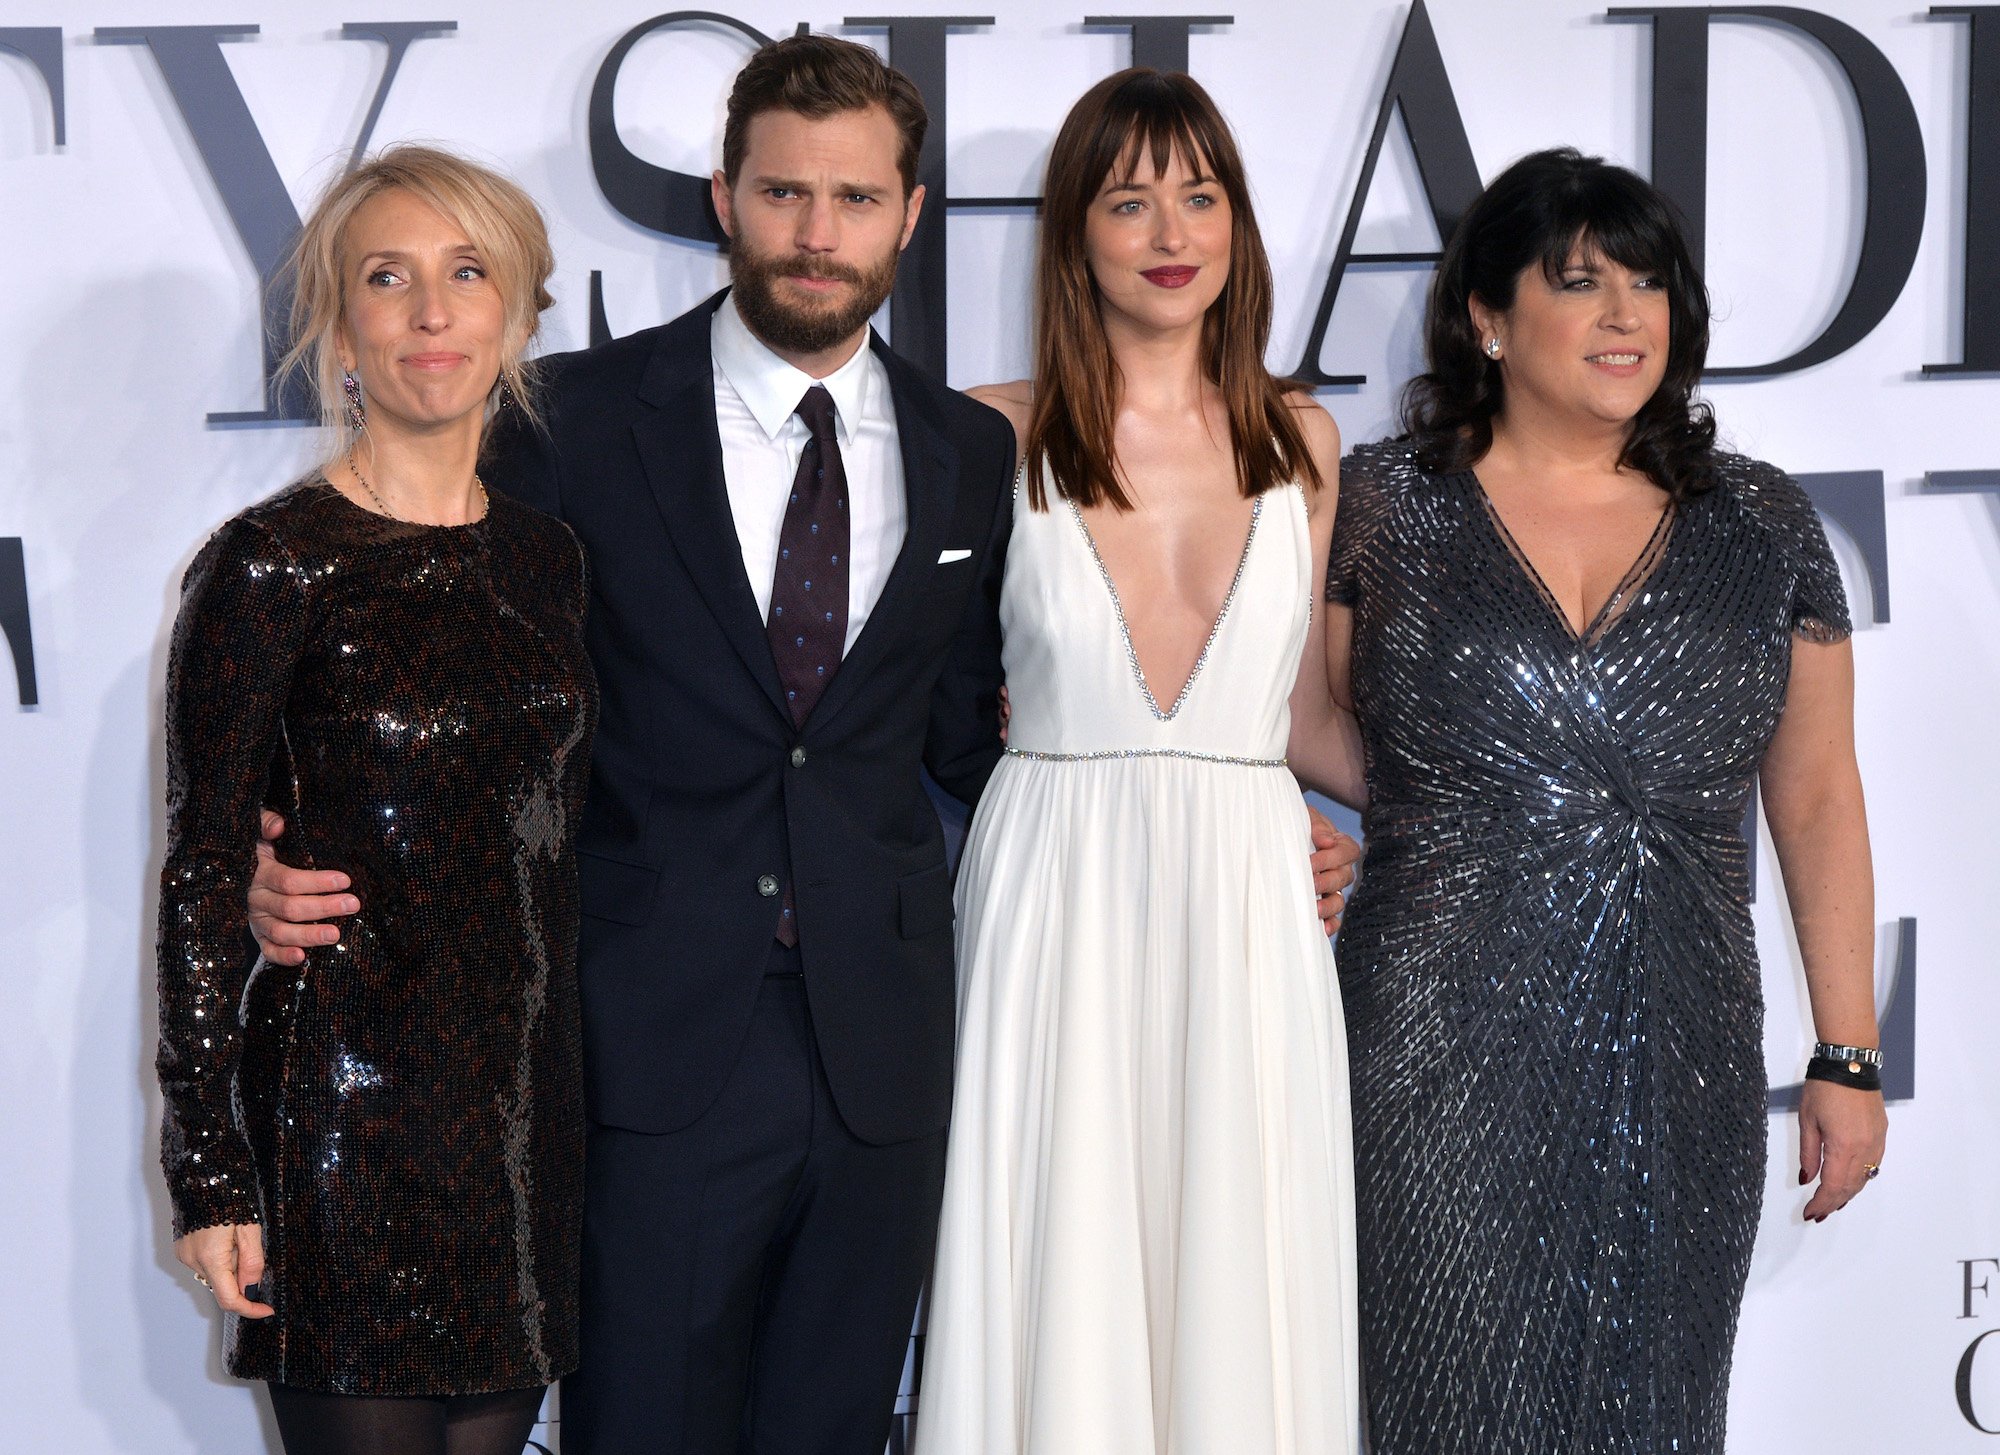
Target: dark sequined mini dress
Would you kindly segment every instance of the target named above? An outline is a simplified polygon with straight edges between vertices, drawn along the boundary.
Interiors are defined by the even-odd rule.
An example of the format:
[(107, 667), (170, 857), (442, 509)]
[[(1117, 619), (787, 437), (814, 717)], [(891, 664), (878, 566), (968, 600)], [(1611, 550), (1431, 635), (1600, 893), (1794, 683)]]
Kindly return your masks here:
[[(565, 525), (496, 494), (484, 519), (458, 528), (411, 525), (368, 512), (315, 476), (242, 513), (217, 531), (187, 573), (169, 661), (166, 709), (169, 829), (160, 911), (161, 1079), (166, 1104), (162, 1155), (179, 1234), (222, 1223), (262, 1223), (269, 1265), (261, 1286), (273, 1318), (228, 1318), (224, 1352), (231, 1373), (309, 1389), (373, 1395), (464, 1394), (545, 1384), (574, 1367), (583, 1141), (573, 844), (595, 714), (595, 684), (582, 642), (585, 584), (580, 548)], [(246, 897), (263, 804), (285, 814), (284, 861), (347, 871), (363, 908), (299, 970), (257, 961), (246, 937)]]
[(1750, 915), (1744, 817), (1755, 774), (1784, 707), (1794, 635), (1833, 641), (1850, 630), (1843, 590), (1820, 523), (1800, 486), (1775, 468), (1735, 456), (1715, 457), (1716, 488), (1670, 507), (1612, 604), (1579, 638), (1510, 540), (1473, 473), (1427, 474), (1402, 442), (1356, 450), (1343, 465), (1328, 596), (1353, 607), (1352, 689), (1367, 752), (1366, 863), (1337, 948), (1351, 1052), (1363, 1362), (1374, 1455), (1721, 1455), (1731, 1349), (1759, 1215), (1767, 1132), (1761, 984)]

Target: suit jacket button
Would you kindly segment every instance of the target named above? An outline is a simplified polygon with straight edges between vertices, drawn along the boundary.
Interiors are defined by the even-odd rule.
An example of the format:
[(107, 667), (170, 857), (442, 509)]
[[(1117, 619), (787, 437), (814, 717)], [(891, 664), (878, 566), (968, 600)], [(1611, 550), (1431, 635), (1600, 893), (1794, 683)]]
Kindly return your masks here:
[(790, 764), (796, 768), (804, 766), (807, 760), (807, 751), (802, 745), (793, 747), (790, 753)]
[(757, 890), (762, 897), (773, 897), (778, 894), (780, 887), (778, 879), (772, 875), (767, 874), (759, 877), (757, 881)]

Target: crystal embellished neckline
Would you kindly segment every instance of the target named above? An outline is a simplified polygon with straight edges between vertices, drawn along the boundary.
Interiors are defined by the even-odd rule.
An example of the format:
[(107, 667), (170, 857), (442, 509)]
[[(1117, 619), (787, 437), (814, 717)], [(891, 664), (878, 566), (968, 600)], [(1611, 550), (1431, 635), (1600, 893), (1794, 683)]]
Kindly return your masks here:
[(1101, 555), (1086, 520), (1074, 500), (1065, 500), (1109, 595), (1130, 669), (1151, 715), (1159, 722), (1170, 722), (1178, 715), (1205, 665), (1213, 645), (1229, 615), (1249, 560), (1263, 511), (1267, 491), (1253, 497), (1251, 519), (1237, 565), (1221, 605), (1192, 668), (1170, 707), (1162, 710), (1146, 678), (1133, 642), (1117, 586)]

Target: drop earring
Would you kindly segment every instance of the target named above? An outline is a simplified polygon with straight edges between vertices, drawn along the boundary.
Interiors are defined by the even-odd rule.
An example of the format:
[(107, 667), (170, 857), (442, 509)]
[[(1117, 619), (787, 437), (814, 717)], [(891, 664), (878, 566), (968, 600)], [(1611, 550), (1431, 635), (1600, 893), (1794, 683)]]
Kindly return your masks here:
[(358, 433), (365, 429), (366, 419), (360, 382), (351, 371), (343, 371), (342, 388), (347, 401), (346, 408), (347, 421), (351, 429)]

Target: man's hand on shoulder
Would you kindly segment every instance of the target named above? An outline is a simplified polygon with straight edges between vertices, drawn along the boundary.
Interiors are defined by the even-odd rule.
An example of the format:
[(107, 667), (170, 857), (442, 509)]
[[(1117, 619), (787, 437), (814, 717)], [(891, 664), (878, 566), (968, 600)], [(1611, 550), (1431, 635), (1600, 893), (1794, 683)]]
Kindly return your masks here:
[(279, 863), (272, 844), (284, 833), (284, 819), (268, 809), (262, 814), (262, 840), (257, 847), (257, 868), (246, 897), (250, 928), (265, 959), (275, 964), (294, 966), (304, 963), (306, 949), (338, 942), (339, 928), (327, 921), (357, 912), (359, 900), (349, 892), (350, 878), (338, 870), (303, 870)]

